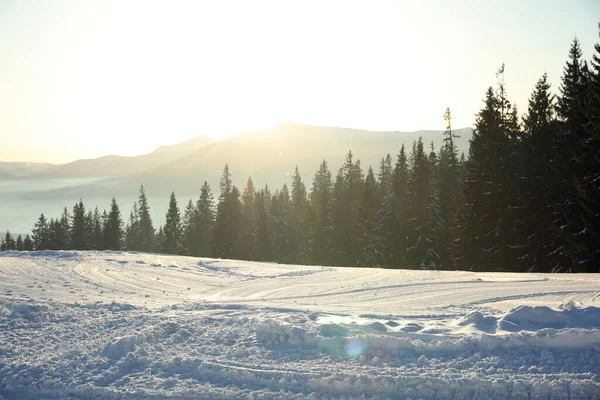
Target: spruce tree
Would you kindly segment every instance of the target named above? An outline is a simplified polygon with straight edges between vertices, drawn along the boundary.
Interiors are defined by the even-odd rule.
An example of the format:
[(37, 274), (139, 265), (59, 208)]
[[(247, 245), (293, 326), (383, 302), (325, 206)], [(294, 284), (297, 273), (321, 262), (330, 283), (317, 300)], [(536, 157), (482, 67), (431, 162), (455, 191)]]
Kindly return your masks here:
[(91, 229), (92, 235), (90, 246), (91, 249), (96, 250), (101, 250), (103, 247), (103, 228), (102, 217), (97, 206), (96, 206), (93, 214), (92, 225)]
[(403, 144), (398, 155), (392, 179), (393, 179), (392, 223), (390, 232), (386, 246), (389, 250), (390, 255), (391, 265), (397, 268), (407, 268), (408, 264), (406, 252), (408, 243), (407, 239), (409, 218), (411, 207), (411, 200), (409, 182), (409, 173), (408, 158)]
[(210, 185), (205, 181), (204, 181), (199, 198), (196, 204), (196, 212), (194, 216), (194, 224), (193, 222), (194, 236), (193, 242), (191, 245), (191, 251), (192, 255), (197, 256), (208, 257), (212, 255), (212, 238), (215, 221), (214, 199), (211, 190)]
[(137, 206), (137, 202), (134, 202), (130, 214), (129, 219), (125, 228), (125, 246), (127, 250), (139, 251), (140, 247), (140, 232), (139, 211)]
[(224, 168), (220, 184), (220, 192), (213, 237), (213, 249), (215, 256), (222, 258), (231, 258), (235, 257), (240, 253), (239, 248), (239, 243), (241, 219), (241, 206), (239, 189), (232, 185), (228, 164)]
[(361, 198), (358, 209), (357, 221), (358, 235), (357, 241), (358, 253), (357, 265), (362, 266), (371, 267), (380, 265), (380, 261), (384, 258), (384, 250), (382, 234), (382, 227), (378, 212), (379, 205), (377, 184), (373, 170), (369, 167), (362, 190)]
[(290, 221), (290, 242), (291, 251), (289, 255), (289, 259), (291, 263), (307, 262), (310, 258), (310, 246), (308, 242), (309, 238), (308, 232), (310, 225), (310, 221), (306, 218), (310, 208), (307, 196), (307, 191), (304, 183), (301, 178), (297, 165), (292, 178)]
[(34, 225), (32, 232), (32, 238), (35, 250), (43, 250), (48, 249), (49, 243), (49, 229), (48, 222), (44, 214), (42, 213)]
[(23, 238), (21, 234), (20, 233), (17, 237), (16, 242), (16, 250), (21, 251), (25, 250), (24, 245)]
[(272, 257), (272, 247), (269, 229), (269, 217), (267, 211), (267, 207), (266, 203), (269, 201), (268, 188), (264, 188), (258, 193), (255, 204), (256, 206), (256, 246), (254, 250), (254, 256), (257, 261), (271, 261)]
[(73, 208), (72, 224), (71, 229), (71, 242), (72, 248), (78, 250), (82, 250), (88, 248), (88, 244), (86, 243), (87, 237), (86, 216), (85, 207), (81, 199), (80, 199), (79, 203), (76, 203)]
[(178, 254), (182, 248), (182, 228), (179, 210), (174, 192), (172, 192), (170, 197), (169, 206), (166, 215), (166, 221), (163, 227), (164, 240), (162, 246), (162, 251), (167, 254)]
[(139, 192), (138, 207), (139, 231), (139, 251), (146, 252), (154, 251), (155, 247), (154, 238), (155, 232), (150, 214), (150, 209), (143, 185), (142, 185)]
[(109, 250), (121, 250), (122, 246), (123, 233), (123, 223), (117, 201), (113, 196), (111, 203), (111, 207), (105, 221), (105, 226), (103, 230), (103, 248)]
[(323, 265), (331, 265), (334, 260), (331, 258), (332, 230), (331, 218), (332, 198), (332, 176), (329, 170), (327, 162), (323, 160), (314, 176), (312, 188), (310, 196), (311, 202), (312, 223), (311, 230), (311, 242), (310, 255), (311, 263)]
[(242, 196), (242, 221), (240, 229), (240, 251), (243, 258), (249, 260), (254, 260), (256, 256), (255, 256), (257, 221), (257, 215), (256, 192), (252, 179), (248, 177), (247, 183)]
[(60, 225), (60, 236), (59, 240), (61, 243), (61, 249), (69, 249), (73, 248), (71, 241), (71, 234), (70, 217), (68, 211), (66, 207), (64, 208), (59, 221)]
[(195, 239), (194, 228), (194, 222), (196, 211), (193, 201), (190, 198), (184, 212), (182, 223), (182, 241), (183, 253), (187, 255), (191, 255), (191, 248), (193, 243)]
[(33, 251), (34, 247), (33, 241), (28, 233), (27, 233), (23, 242), (23, 246), (25, 251)]

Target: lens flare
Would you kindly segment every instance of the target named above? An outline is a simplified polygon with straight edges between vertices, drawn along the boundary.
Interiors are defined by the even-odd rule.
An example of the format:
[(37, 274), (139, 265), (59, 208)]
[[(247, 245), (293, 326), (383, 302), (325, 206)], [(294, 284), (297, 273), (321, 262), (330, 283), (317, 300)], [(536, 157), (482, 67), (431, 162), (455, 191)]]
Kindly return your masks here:
[(351, 357), (353, 358), (358, 357), (363, 354), (364, 350), (364, 348), (361, 342), (357, 339), (349, 339), (344, 346), (345, 354), (347, 357)]

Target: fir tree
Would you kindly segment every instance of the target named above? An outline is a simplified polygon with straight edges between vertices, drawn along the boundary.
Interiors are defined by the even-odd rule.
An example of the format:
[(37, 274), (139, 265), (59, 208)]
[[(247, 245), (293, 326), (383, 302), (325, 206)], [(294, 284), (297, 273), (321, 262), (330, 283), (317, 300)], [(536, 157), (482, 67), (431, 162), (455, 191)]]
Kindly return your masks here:
[(33, 251), (34, 247), (33, 241), (28, 233), (27, 233), (23, 242), (23, 246), (25, 251)]
[(411, 200), (409, 184), (409, 171), (408, 160), (404, 145), (402, 145), (398, 155), (393, 175), (393, 188), (392, 215), (392, 224), (389, 229), (391, 229), (386, 247), (390, 250), (391, 265), (395, 267), (406, 268), (408, 264), (406, 253), (408, 243), (407, 239), (409, 218), (409, 214), (411, 207)]
[(190, 198), (184, 211), (184, 215), (182, 221), (182, 238), (183, 252), (188, 255), (192, 254), (191, 253), (191, 248), (195, 239), (194, 230), (194, 222), (196, 211), (193, 201)]
[(239, 243), (241, 219), (241, 209), (240, 194), (238, 189), (232, 185), (231, 176), (228, 165), (225, 165), (220, 183), (220, 193), (214, 230), (213, 243), (215, 257), (228, 258), (236, 257), (239, 253)]
[(79, 203), (76, 203), (73, 208), (73, 213), (71, 231), (71, 236), (72, 248), (78, 250), (82, 250), (88, 248), (88, 244), (86, 243), (87, 237), (86, 216), (85, 207), (81, 199), (80, 199)]
[(103, 233), (103, 248), (109, 250), (119, 250), (122, 248), (123, 228), (123, 222), (121, 218), (121, 214), (116, 199), (113, 197), (110, 210), (106, 218)]
[(169, 206), (166, 215), (166, 221), (163, 229), (164, 239), (162, 245), (163, 252), (167, 254), (178, 254), (182, 248), (182, 228), (179, 210), (174, 192), (172, 192), (170, 197)]
[(310, 209), (305, 185), (301, 178), (297, 165), (292, 178), (290, 228), (291, 253), (289, 255), (290, 263), (309, 262), (310, 258), (309, 231), (311, 223), (307, 218)]
[(196, 210), (193, 227), (194, 227), (194, 234), (193, 245), (191, 245), (191, 251), (193, 256), (199, 256), (208, 257), (212, 255), (212, 238), (215, 221), (214, 199), (210, 187), (206, 181), (201, 188), (200, 196), (196, 204)]
[(255, 252), (256, 243), (257, 216), (256, 191), (251, 177), (248, 177), (247, 183), (242, 196), (242, 221), (240, 229), (240, 237), (239, 241), (240, 251), (244, 259), (252, 260), (256, 259)]
[(125, 245), (126, 249), (131, 250), (138, 251), (140, 248), (140, 230), (139, 211), (137, 206), (137, 202), (134, 202), (130, 214), (128, 222), (125, 228)]
[(23, 238), (21, 234), (20, 233), (17, 237), (16, 244), (16, 250), (21, 251), (25, 250), (24, 245)]
[(358, 210), (358, 237), (357, 241), (358, 253), (358, 259), (356, 263), (359, 266), (379, 266), (380, 260), (384, 259), (383, 253), (384, 249), (382, 237), (382, 226), (377, 212), (379, 206), (377, 184), (373, 170), (370, 166), (362, 189), (361, 199)]
[(331, 254), (331, 233), (332, 229), (331, 220), (332, 194), (332, 178), (331, 173), (328, 168), (327, 162), (323, 160), (313, 179), (313, 184), (310, 196), (312, 212), (311, 241), (311, 262), (315, 264), (326, 265), (331, 265), (333, 261)]
[(32, 232), (32, 238), (35, 250), (43, 250), (48, 249), (49, 243), (49, 229), (48, 222), (46, 218), (43, 213), (42, 213), (34, 225)]
[(139, 233), (139, 251), (148, 252), (152, 251), (155, 248), (154, 239), (155, 232), (150, 214), (150, 205), (149, 207), (143, 184), (140, 188), (138, 204)]

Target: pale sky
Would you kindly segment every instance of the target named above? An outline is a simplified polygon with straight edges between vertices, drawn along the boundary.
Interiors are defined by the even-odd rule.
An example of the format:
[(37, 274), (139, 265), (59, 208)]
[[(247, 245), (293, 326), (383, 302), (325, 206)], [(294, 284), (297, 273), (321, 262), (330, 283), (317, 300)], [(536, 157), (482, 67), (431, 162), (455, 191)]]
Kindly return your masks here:
[(63, 162), (109, 154), (136, 155), (204, 133), (219, 139), (243, 130), (264, 129), (285, 122), (379, 130), (443, 129), (444, 108), (451, 107), (454, 127), (472, 126), (486, 88), (495, 83), (495, 71), (505, 62), (508, 96), (524, 111), (529, 94), (538, 78), (546, 71), (556, 92), (572, 39), (579, 37), (586, 60), (590, 58), (598, 40), (599, 0), (496, 1), (488, 0), (390, 1), (268, 0), (239, 1), (67, 0), (0, 0), (0, 161), (38, 161)]

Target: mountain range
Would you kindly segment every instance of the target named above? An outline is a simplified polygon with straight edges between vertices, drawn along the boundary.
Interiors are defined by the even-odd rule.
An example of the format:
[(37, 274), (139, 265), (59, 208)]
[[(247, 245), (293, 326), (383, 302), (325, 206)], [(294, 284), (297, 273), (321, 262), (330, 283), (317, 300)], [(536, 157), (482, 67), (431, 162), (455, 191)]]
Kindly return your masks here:
[[(98, 205), (102, 210), (114, 195), (118, 198), (124, 215), (128, 215), (130, 205), (136, 199), (140, 184), (144, 185), (157, 217), (163, 219), (170, 191), (175, 191), (180, 202), (195, 199), (204, 180), (208, 181), (217, 197), (219, 180), (224, 164), (229, 164), (234, 184), (242, 188), (250, 175), (258, 188), (266, 184), (274, 190), (291, 181), (291, 175), (297, 165), (308, 190), (314, 173), (323, 159), (327, 161), (334, 176), (350, 149), (366, 171), (370, 165), (377, 171), (381, 158), (390, 152), (394, 162), (403, 143), (409, 155), (414, 141), (421, 137), (429, 150), (432, 141), (437, 152), (443, 142), (443, 131), (421, 131), (409, 132), (387, 131), (371, 131), (343, 128), (314, 126), (287, 122), (271, 129), (242, 132), (221, 141), (202, 135), (174, 145), (160, 147), (151, 153), (131, 157), (112, 155), (91, 159), (84, 159), (64, 164), (18, 163), (0, 163), (0, 182), (6, 190), (0, 194), (0, 201), (19, 201), (19, 208), (27, 211), (30, 219), (41, 212), (58, 215), (63, 205), (70, 206), (81, 198), (88, 207)], [(456, 141), (459, 152), (467, 153), (472, 128), (465, 128), (454, 131), (460, 136)], [(0, 222), (16, 222), (22, 219), (13, 212), (8, 217), (0, 211)]]

